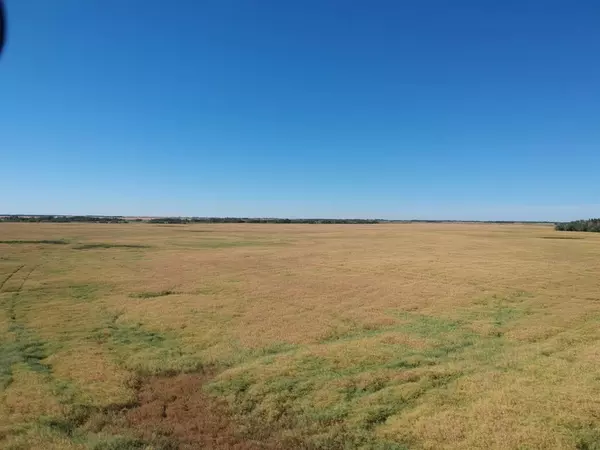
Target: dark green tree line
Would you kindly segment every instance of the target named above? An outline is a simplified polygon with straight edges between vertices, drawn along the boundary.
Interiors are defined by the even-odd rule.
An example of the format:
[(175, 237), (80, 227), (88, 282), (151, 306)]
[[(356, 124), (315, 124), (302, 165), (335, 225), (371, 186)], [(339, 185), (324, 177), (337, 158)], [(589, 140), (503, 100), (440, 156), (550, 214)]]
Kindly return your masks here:
[(594, 218), (596, 219), (578, 220), (569, 222), (559, 223), (554, 226), (557, 231), (570, 231), (593, 232), (600, 232), (600, 218)]

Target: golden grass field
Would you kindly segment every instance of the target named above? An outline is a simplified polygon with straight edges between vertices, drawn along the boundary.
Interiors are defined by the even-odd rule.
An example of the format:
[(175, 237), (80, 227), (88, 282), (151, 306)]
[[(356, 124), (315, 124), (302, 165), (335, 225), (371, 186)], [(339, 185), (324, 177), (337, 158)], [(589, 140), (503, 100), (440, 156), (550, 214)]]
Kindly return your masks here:
[(461, 224), (290, 225), (17, 224), (2, 223), (0, 229), (0, 449), (82, 449), (267, 448), (290, 449), (600, 449), (600, 235), (556, 232), (550, 226)]

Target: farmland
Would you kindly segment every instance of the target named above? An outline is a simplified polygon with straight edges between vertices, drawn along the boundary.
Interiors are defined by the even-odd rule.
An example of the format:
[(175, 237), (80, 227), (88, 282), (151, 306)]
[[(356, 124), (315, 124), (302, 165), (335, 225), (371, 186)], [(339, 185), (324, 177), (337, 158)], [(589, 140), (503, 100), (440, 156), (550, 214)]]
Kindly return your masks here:
[(436, 224), (316, 225), (278, 224), (165, 224), (1, 223), (0, 228), (0, 447), (11, 449), (173, 449), (212, 448), (223, 449), (296, 448), (319, 449), (493, 449), (600, 448), (600, 235), (589, 233), (561, 233), (545, 225)]

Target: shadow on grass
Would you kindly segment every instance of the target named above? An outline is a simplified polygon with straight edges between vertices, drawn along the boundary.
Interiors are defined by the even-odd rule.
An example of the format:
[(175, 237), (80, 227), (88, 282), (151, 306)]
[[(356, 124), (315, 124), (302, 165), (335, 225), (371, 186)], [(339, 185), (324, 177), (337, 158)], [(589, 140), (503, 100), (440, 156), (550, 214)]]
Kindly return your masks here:
[(65, 245), (69, 243), (69, 241), (62, 239), (58, 239), (56, 240), (0, 240), (0, 244), (38, 244), (59, 245)]
[(553, 240), (551, 239), (558, 240), (581, 240), (585, 238), (578, 236), (543, 236), (538, 238), (543, 239), (548, 239)]
[(129, 297), (134, 298), (141, 298), (143, 299), (160, 297), (167, 296), (175, 294), (179, 293), (178, 292), (170, 290), (165, 290), (161, 291), (152, 291), (138, 292), (129, 294)]
[(192, 230), (184, 229), (179, 231), (194, 233), (212, 233), (218, 231), (216, 230)]
[(129, 244), (107, 243), (91, 243), (87, 244), (81, 244), (72, 248), (79, 250), (100, 249), (118, 248), (135, 249), (139, 249), (150, 248), (150, 245), (136, 244)]

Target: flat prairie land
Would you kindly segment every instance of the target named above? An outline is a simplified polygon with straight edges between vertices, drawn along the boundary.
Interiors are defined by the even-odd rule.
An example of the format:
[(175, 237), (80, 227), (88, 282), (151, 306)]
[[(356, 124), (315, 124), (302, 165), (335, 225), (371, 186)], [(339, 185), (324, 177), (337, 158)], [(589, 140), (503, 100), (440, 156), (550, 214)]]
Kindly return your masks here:
[(202, 225), (101, 224), (0, 224), (0, 449), (357, 449), (600, 449), (600, 235), (556, 232), (550, 226), (461, 224), (300, 225), (234, 224)]

